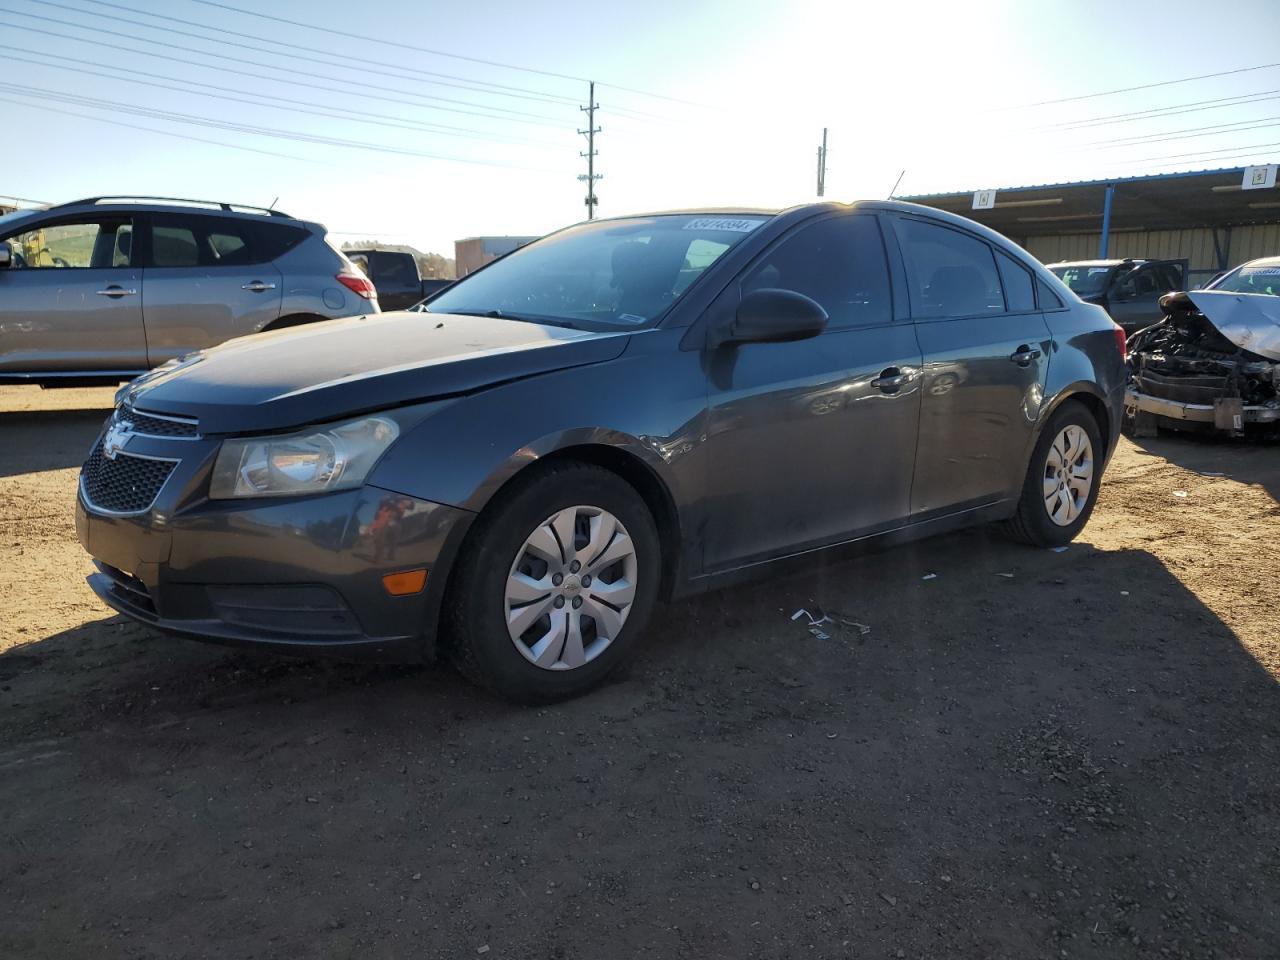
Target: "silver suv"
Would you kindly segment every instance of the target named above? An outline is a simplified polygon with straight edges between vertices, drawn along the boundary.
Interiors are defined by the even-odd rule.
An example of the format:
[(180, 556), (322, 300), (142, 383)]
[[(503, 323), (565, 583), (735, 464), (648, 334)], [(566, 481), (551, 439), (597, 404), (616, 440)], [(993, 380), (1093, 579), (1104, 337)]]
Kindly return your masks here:
[(325, 239), (325, 228), (275, 211), (235, 204), (145, 197), (98, 197), (0, 216), (0, 383), (112, 383), (130, 379), (171, 359), (235, 337), (322, 320), (379, 312), (374, 285)]

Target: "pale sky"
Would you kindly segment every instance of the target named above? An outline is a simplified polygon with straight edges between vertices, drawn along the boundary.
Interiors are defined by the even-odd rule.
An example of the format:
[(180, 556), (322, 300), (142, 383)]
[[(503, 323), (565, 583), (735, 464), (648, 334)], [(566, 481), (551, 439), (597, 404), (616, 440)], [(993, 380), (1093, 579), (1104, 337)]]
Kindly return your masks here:
[[(453, 255), (453, 240), (474, 234), (542, 234), (583, 218), (584, 129), (587, 78), (596, 79), (599, 216), (687, 206), (786, 206), (814, 199), (816, 151), (823, 126), (829, 127), (828, 199), (884, 198), (903, 169), (900, 196), (1280, 161), (1280, 2), (1247, 0), (1219, 8), (1177, 0), (1132, 9), (1104, 2), (871, 3), (790, 0), (458, 2), (295, 0), (225, 0), (228, 5), (323, 28), (277, 22), (201, 0), (0, 0), (0, 125), (6, 149), (0, 193), (53, 202), (97, 194), (157, 194), (268, 204), (327, 225), (336, 241), (374, 238)], [(1224, 71), (1234, 74), (1041, 106), (1028, 105)]]

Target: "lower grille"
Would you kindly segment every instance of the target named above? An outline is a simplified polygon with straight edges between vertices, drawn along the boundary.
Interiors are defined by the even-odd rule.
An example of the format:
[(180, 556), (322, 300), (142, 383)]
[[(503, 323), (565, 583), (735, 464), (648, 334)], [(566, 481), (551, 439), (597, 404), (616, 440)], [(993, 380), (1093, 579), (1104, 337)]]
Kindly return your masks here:
[(111, 592), (123, 602), (144, 612), (155, 615), (156, 609), (149, 592), (143, 582), (132, 575), (99, 561), (94, 561), (97, 568), (111, 579)]
[(104, 457), (101, 440), (94, 447), (82, 469), (81, 482), (86, 501), (93, 507), (115, 513), (142, 513), (150, 508), (176, 465), (176, 461), (148, 459), (120, 452), (113, 458)]

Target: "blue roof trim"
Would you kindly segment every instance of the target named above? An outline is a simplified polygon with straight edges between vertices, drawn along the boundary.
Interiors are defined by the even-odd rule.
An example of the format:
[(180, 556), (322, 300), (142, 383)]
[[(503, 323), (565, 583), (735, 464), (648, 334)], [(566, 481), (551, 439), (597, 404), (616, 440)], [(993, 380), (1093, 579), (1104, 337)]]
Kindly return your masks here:
[[(1095, 180), (1051, 183), (1014, 187), (994, 188), (997, 194), (1023, 191), (1088, 187), (1104, 187), (1110, 184), (1115, 184), (1176, 179), (1185, 179), (1234, 173), (1242, 176), (1246, 166), (1169, 173), (1107, 178)], [(962, 196), (978, 192), (975, 190), (959, 190), (907, 196), (896, 196), (892, 199), (911, 202), (942, 197)], [(985, 187), (980, 189), (993, 189)]]

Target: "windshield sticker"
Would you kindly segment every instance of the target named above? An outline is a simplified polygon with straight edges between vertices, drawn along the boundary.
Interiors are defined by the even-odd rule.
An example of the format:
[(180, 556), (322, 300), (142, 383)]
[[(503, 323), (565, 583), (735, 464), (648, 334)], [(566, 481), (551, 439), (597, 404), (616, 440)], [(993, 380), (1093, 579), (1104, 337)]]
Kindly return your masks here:
[(683, 230), (697, 230), (722, 231), (742, 233), (748, 233), (760, 226), (765, 221), (752, 219), (742, 219), (705, 217), (693, 219), (684, 225)]
[(631, 325), (636, 325), (646, 323), (648, 318), (641, 316), (629, 314), (620, 314), (612, 321), (620, 323), (625, 323)]
[(1242, 271), (1242, 275), (1261, 276), (1280, 276), (1280, 267), (1266, 267), (1250, 270)]
[(1108, 267), (1093, 267), (1088, 270), (1089, 276), (1107, 273), (1112, 268)]

